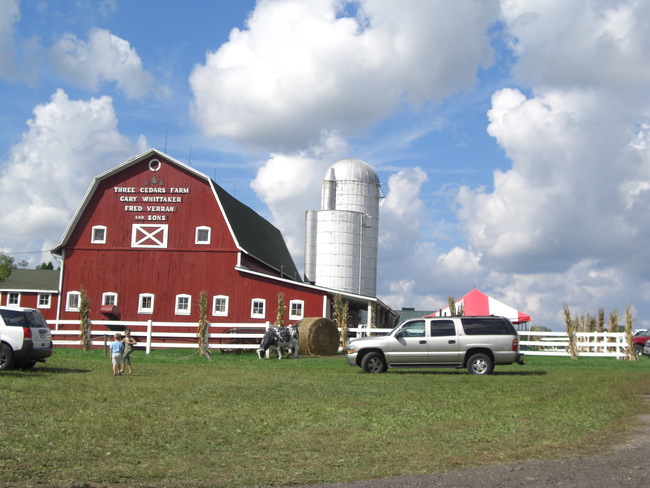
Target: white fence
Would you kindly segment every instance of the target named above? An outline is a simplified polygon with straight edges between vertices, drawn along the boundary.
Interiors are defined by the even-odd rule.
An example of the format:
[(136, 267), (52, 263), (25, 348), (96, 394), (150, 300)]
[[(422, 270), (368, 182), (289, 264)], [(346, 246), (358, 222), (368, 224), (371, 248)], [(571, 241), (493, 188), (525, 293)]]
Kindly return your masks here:
[[(131, 328), (131, 334), (138, 342), (139, 347), (144, 347), (147, 354), (154, 348), (198, 348), (197, 322), (110, 321), (95, 321), (90, 324), (89, 334), (92, 346), (105, 346), (113, 339), (114, 329)], [(228, 323), (208, 324), (208, 341), (210, 349), (229, 350), (246, 350), (257, 349), (266, 329), (271, 323)], [(628, 345), (625, 333), (595, 332), (576, 332), (576, 350), (579, 357), (613, 357), (624, 360), (628, 355)], [(519, 331), (520, 341), (520, 349), (525, 355), (552, 356), (570, 356), (568, 334), (563, 332)], [(54, 346), (80, 346), (79, 320), (61, 320), (48, 322), (56, 328), (52, 332)], [(349, 332), (357, 337), (388, 334), (392, 329), (383, 328), (371, 328), (364, 325), (357, 328), (350, 328)]]
[[(152, 348), (198, 348), (197, 323), (138, 321), (94, 321), (90, 324), (89, 334), (91, 346), (105, 346), (112, 341), (115, 332), (120, 332), (125, 327), (130, 328), (132, 337), (138, 341), (138, 347), (144, 347), (148, 355)], [(229, 349), (234, 350), (257, 349), (266, 329), (271, 323), (229, 323), (209, 324), (208, 331), (208, 341), (210, 349)], [(51, 331), (54, 346), (80, 346), (80, 340), (79, 320), (49, 320), (49, 324), (56, 327)], [(224, 328), (229, 332), (209, 332)], [(177, 329), (186, 330), (181, 333)]]
[[(628, 358), (628, 347), (626, 333), (596, 332), (579, 332), (575, 334), (577, 355), (584, 357), (614, 357), (620, 359)], [(570, 356), (568, 333), (562, 332), (519, 331), (520, 341), (520, 348), (525, 355), (554, 356)]]

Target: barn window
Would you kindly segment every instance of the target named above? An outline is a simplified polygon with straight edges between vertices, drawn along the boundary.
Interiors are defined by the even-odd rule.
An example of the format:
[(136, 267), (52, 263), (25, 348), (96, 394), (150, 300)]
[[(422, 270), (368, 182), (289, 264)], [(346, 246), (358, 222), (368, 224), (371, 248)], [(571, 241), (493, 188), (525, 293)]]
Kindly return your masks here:
[(153, 313), (154, 303), (154, 295), (149, 293), (139, 294), (139, 299), (138, 312), (143, 314), (147, 313)]
[(106, 226), (97, 226), (93, 226), (92, 230), (92, 234), (91, 243), (96, 244), (106, 244)]
[(258, 298), (252, 299), (251, 314), (251, 318), (265, 318), (265, 304), (266, 300)]
[(206, 226), (200, 226), (196, 228), (195, 244), (210, 244), (211, 236), (211, 228)]
[(176, 296), (176, 309), (175, 311), (176, 315), (190, 315), (190, 311), (191, 295), (182, 294)]
[(118, 297), (117, 293), (113, 292), (104, 292), (102, 296), (102, 305), (108, 305), (117, 306), (117, 301)]
[(49, 309), (51, 306), (51, 294), (49, 293), (39, 293), (38, 295), (37, 306), (38, 308)]
[(290, 300), (290, 313), (289, 320), (301, 320), (304, 316), (304, 301), (300, 300)]
[(13, 292), (9, 292), (7, 296), (7, 305), (11, 305), (18, 306), (20, 305), (20, 293)]
[(131, 247), (136, 248), (167, 248), (168, 234), (168, 224), (133, 224), (132, 229), (132, 236)]
[(213, 297), (213, 305), (212, 316), (228, 316), (228, 308), (229, 296), (218, 295)]
[(79, 311), (80, 297), (80, 292), (76, 291), (72, 291), (67, 293), (66, 307), (66, 311)]

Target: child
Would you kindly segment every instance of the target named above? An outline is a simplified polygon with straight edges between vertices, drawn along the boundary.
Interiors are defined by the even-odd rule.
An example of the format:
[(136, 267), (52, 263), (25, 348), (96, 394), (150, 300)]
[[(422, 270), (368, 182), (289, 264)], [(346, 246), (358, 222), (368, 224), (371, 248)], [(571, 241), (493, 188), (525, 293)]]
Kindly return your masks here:
[(112, 367), (114, 376), (120, 375), (120, 368), (122, 361), (122, 354), (124, 350), (124, 343), (123, 345), (121, 334), (116, 333), (114, 337), (115, 341), (110, 344), (111, 353)]

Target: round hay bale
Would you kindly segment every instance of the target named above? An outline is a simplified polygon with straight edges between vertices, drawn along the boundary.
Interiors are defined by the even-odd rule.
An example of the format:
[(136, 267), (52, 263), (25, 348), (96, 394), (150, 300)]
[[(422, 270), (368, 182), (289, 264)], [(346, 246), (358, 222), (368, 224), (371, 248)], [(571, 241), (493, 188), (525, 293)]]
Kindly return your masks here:
[(337, 354), (339, 346), (339, 332), (334, 321), (329, 319), (317, 317), (305, 318), (300, 322), (299, 331), (299, 350), (301, 355), (333, 355)]

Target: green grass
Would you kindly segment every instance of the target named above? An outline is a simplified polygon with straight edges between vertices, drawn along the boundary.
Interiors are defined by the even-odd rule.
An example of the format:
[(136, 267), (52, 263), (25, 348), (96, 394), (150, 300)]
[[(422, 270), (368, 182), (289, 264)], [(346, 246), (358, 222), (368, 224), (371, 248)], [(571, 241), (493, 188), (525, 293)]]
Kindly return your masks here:
[(532, 459), (572, 456), (600, 452), (606, 445), (622, 441), (638, 423), (634, 415), (650, 411), (644, 396), (650, 394), (650, 360), (644, 358), (638, 363), (604, 359), (527, 358), (526, 366), (497, 367), (493, 376), (478, 377), (454, 370), (400, 370), (372, 376), (346, 365), (342, 357), (289, 360), (258, 360), (256, 354), (230, 355), (214, 354), (211, 363), (188, 351), (154, 351), (149, 357), (139, 350), (134, 357), (134, 374), (113, 378), (109, 359), (100, 351), (57, 349), (52, 359), (28, 372), (0, 372), (3, 411), (0, 417), (0, 486), (146, 486), (245, 487), (308, 484), (404, 475)]

